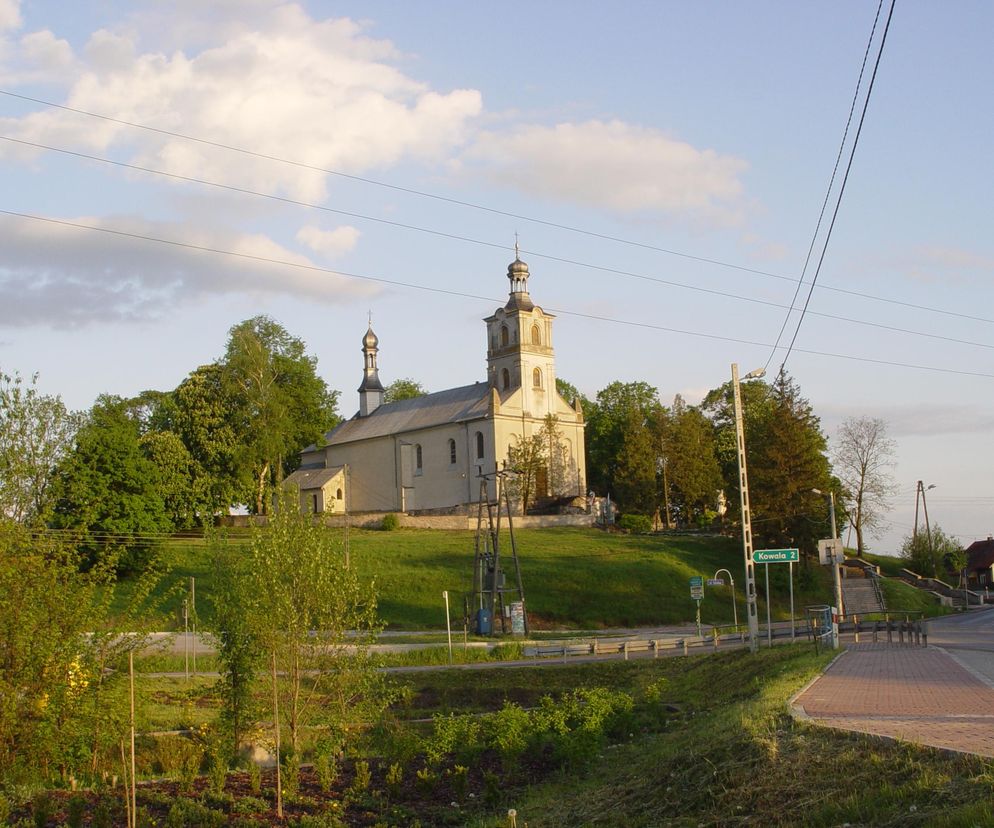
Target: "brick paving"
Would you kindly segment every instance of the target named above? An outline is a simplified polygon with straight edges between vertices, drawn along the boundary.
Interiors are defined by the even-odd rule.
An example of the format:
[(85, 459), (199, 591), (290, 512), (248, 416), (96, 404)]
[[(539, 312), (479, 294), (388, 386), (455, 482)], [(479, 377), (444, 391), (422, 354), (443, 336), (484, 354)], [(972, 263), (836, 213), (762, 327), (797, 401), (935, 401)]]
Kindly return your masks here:
[(845, 730), (875, 734), (935, 747), (994, 757), (994, 688), (941, 649), (933, 647), (889, 647), (885, 645), (862, 644), (852, 646), (820, 677), (794, 700), (794, 712), (819, 724)]

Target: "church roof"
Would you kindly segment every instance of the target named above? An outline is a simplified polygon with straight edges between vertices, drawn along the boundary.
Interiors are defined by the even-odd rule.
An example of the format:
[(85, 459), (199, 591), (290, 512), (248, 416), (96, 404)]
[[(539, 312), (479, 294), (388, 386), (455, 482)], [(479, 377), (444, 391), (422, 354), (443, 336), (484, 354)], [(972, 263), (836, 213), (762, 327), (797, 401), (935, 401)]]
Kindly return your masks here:
[(382, 405), (365, 417), (355, 417), (340, 424), (325, 436), (325, 445), (335, 445), (418, 430), (435, 426), (483, 418), (489, 411), (490, 386), (486, 383), (478, 382), (471, 385), (446, 390)]

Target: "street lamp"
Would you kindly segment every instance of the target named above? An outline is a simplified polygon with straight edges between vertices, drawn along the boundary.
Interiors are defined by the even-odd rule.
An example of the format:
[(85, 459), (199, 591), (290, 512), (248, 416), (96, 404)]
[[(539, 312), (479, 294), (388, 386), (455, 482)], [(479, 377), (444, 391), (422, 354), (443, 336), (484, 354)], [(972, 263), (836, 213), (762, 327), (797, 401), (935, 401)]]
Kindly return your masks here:
[[(753, 555), (753, 549), (744, 434), (739, 376), (737, 364), (733, 363), (731, 367), (738, 460), (739, 482), (745, 574), (745, 592), (750, 652), (757, 652), (759, 647), (759, 633)], [(758, 369), (746, 374), (745, 379), (762, 378), (765, 374), (765, 369)]]
[(733, 618), (736, 633), (739, 633), (735, 595), (735, 590), (734, 579), (731, 572), (726, 568), (719, 568), (714, 575), (714, 579), (718, 578), (719, 573), (724, 572), (728, 574), (730, 585), (733, 610)]
[(835, 593), (835, 597), (839, 616), (843, 616), (842, 590), (840, 572), (840, 562), (836, 555), (839, 540), (837, 531), (834, 492), (830, 491), (827, 494), (814, 487), (811, 491), (816, 494), (825, 497), (829, 500), (830, 515), (833, 544), (832, 564)]

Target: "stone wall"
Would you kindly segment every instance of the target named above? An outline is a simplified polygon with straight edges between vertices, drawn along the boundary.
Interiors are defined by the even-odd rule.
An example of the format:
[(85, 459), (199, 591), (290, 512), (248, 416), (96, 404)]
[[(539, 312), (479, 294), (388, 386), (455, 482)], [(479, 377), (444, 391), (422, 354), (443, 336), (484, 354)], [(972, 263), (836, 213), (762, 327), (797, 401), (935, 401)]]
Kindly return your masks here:
[[(400, 513), (378, 512), (350, 515), (350, 526), (375, 529), (380, 527), (385, 514), (397, 514), (400, 527), (409, 528), (451, 530), (475, 530), (477, 526), (477, 515), (408, 515)], [(513, 517), (513, 525), (517, 528), (547, 528), (561, 526), (589, 527), (594, 525), (595, 515), (571, 514), (570, 515), (518, 516)], [(218, 517), (218, 525), (239, 528), (244, 528), (254, 525), (266, 525), (266, 516), (236, 515)], [(324, 515), (321, 519), (325, 525), (333, 527), (345, 526), (345, 515)], [(501, 523), (506, 526), (506, 516)]]

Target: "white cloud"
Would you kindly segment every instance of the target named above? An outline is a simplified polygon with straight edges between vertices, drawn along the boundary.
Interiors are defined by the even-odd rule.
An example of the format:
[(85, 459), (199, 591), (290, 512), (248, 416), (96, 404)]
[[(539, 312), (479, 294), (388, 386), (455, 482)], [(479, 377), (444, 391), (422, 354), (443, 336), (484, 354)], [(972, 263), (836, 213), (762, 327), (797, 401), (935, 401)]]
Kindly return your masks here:
[(19, 28), (21, 24), (20, 9), (20, 4), (19, 0), (0, 0), (0, 32)]
[[(264, 13), (265, 28), (225, 20), (201, 31), (198, 40), (210, 40), (199, 50), (142, 51), (142, 44), (157, 34), (139, 29), (158, 18), (134, 18), (126, 29), (94, 32), (80, 56), (65, 102), (74, 107), (316, 166), (354, 173), (387, 166), (405, 159), (440, 162), (462, 144), (483, 103), (477, 90), (434, 91), (391, 65), (398, 55), (391, 43), (363, 36), (360, 25), (348, 19), (314, 20), (295, 4), (275, 6)], [(50, 110), (0, 121), (4, 128), (20, 138), (105, 152), (122, 147), (137, 163), (161, 167), (178, 174), (212, 179), (315, 201), (325, 196), (326, 175), (106, 122), (84, 120), (72, 113)], [(28, 73), (55, 59), (52, 35), (38, 35), (35, 51), (18, 53), (21, 65), (8, 68), (7, 74)]]
[(295, 236), (297, 240), (314, 251), (329, 257), (335, 257), (354, 249), (361, 233), (357, 228), (350, 226), (340, 226), (332, 230), (323, 230), (311, 224), (300, 229)]
[[(80, 327), (95, 322), (155, 318), (186, 304), (211, 296), (246, 294), (262, 297), (293, 295), (332, 305), (377, 293), (378, 287), (312, 269), (310, 259), (288, 250), (267, 237), (224, 230), (208, 230), (197, 224), (153, 222), (129, 217), (106, 219), (84, 217), (68, 221), (141, 235), (180, 240), (184, 243), (243, 254), (237, 257), (214, 254), (12, 217), (1, 217), (0, 222), (0, 248), (5, 252), (0, 267), (0, 326), (46, 324), (56, 328)], [(273, 264), (244, 257), (276, 259), (303, 267)]]
[(507, 133), (483, 132), (467, 155), (468, 160), (483, 161), (492, 166), (488, 172), (494, 179), (540, 196), (608, 207), (619, 212), (661, 212), (723, 223), (740, 220), (743, 207), (743, 187), (739, 177), (748, 168), (745, 161), (710, 150), (701, 150), (658, 131), (614, 120), (609, 122), (595, 120), (582, 123), (562, 123), (552, 127), (532, 125), (518, 127)]

